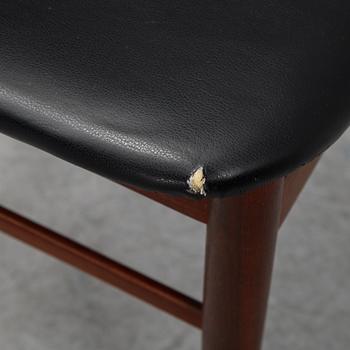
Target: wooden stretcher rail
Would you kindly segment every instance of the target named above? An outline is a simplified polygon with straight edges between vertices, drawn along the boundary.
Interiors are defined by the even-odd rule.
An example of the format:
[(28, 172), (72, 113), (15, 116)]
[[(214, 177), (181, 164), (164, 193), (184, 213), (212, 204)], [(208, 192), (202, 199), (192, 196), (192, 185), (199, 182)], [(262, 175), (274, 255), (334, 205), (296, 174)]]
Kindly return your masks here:
[(30, 245), (91, 275), (120, 289), (194, 326), (201, 327), (202, 307), (201, 303), (139, 273), (94, 251), (56, 233), (0, 206), (0, 229), (11, 236)]

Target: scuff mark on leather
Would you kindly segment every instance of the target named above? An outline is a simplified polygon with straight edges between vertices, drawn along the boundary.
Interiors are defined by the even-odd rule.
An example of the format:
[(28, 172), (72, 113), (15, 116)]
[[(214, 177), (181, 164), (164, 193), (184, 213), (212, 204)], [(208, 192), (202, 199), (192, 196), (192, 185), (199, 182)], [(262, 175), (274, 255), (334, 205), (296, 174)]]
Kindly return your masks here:
[(187, 183), (189, 187), (189, 191), (192, 193), (198, 194), (204, 196), (206, 196), (205, 188), (205, 184), (206, 180), (203, 167), (199, 167), (194, 171), (193, 172), (190, 177), (187, 181)]

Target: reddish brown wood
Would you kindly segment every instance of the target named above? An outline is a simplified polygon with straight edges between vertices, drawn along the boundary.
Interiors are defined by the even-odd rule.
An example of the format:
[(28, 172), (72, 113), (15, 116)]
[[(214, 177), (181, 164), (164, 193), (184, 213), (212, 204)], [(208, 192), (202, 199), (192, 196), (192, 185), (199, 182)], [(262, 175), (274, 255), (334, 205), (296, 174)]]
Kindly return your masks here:
[[(194, 219), (204, 223), (208, 223), (209, 211), (209, 199), (201, 199), (201, 200), (169, 195), (165, 193), (146, 191), (133, 186), (123, 185), (126, 187), (142, 195), (162, 204), (179, 212)], [(281, 226), (308, 179), (318, 162), (320, 157), (317, 157), (306, 165), (299, 168), (286, 176), (285, 187), (283, 198), (281, 213)]]
[(320, 158), (320, 157), (315, 158), (315, 159), (286, 176), (285, 180), (284, 189), (283, 200), (282, 204), (281, 213), (280, 225), (282, 225), (287, 216), (305, 185), (310, 176), (315, 168)]
[[(209, 221), (208, 230), (208, 243), (205, 302), (206, 316), (204, 320), (204, 349), (211, 350), (219, 338), (229, 337), (225, 344), (232, 342), (237, 346), (241, 344), (251, 346), (243, 350), (257, 349), (259, 336), (261, 332), (269, 282), (269, 272), (271, 267), (275, 228), (273, 228), (275, 217), (272, 210), (278, 210), (278, 203), (281, 193), (281, 179), (240, 196), (211, 200), (205, 199), (200, 201), (189, 198), (177, 197), (155, 192), (150, 192), (127, 186), (137, 192), (197, 220), (205, 223)], [(37, 248), (133, 295), (193, 325), (201, 327), (201, 304), (194, 300), (72, 241), (5, 209), (0, 207), (0, 228), (15, 237)], [(317, 163), (318, 158), (286, 177), (279, 224), (283, 222)], [(247, 325), (252, 329), (248, 333), (252, 335), (251, 340), (246, 340), (243, 326)], [(233, 305), (229, 302), (227, 308), (220, 299), (237, 302), (242, 300), (242, 305)], [(234, 255), (221, 254), (226, 251), (234, 252)], [(238, 289), (234, 291), (233, 282), (238, 284)], [(233, 279), (228, 277), (229, 273), (236, 274)], [(237, 316), (232, 316), (231, 309), (237, 312)], [(222, 278), (215, 278), (215, 274), (225, 276)], [(222, 293), (219, 299), (214, 296), (218, 293)], [(260, 228), (259, 235), (254, 231)], [(212, 205), (211, 213), (209, 218), (209, 209)], [(252, 278), (255, 272), (257, 279)], [(222, 290), (224, 285), (229, 288)], [(248, 315), (249, 307), (252, 312)]]
[(0, 207), (0, 229), (6, 233), (59, 259), (124, 291), (151, 304), (196, 327), (200, 327), (201, 323), (201, 304), (191, 298), (184, 295), (106, 257), (52, 231), (28, 220), (6, 209)]
[(280, 211), (283, 189), (283, 178), (240, 196), (212, 200), (207, 233), (207, 244), (203, 320), (203, 350), (256, 350), (260, 349), (272, 268), (276, 234), (279, 224)]
[(147, 191), (137, 188), (133, 186), (124, 186), (140, 194), (164, 205), (175, 210), (200, 222), (207, 223), (209, 208), (208, 210), (208, 205), (209, 201), (205, 198), (201, 200), (184, 197), (174, 196), (164, 193), (157, 192)]

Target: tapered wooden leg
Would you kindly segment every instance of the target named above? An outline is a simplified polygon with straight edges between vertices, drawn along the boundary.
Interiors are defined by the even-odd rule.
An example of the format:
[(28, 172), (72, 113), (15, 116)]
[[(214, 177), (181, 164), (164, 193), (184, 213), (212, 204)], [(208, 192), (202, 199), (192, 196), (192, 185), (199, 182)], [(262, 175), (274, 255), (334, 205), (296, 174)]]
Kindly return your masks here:
[(262, 337), (272, 269), (276, 235), (278, 227), (283, 186), (283, 178), (268, 184), (243, 195), (232, 197), (212, 200), (207, 231), (207, 243), (203, 319), (203, 350), (260, 350)]

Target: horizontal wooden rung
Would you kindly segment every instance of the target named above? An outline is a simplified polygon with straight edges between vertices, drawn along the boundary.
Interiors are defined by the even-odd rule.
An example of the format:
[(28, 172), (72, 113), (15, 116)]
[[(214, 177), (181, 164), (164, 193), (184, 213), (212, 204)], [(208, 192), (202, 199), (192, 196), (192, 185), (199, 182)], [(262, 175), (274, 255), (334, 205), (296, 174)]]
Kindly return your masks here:
[(201, 303), (166, 286), (100, 254), (51, 230), (33, 222), (17, 214), (0, 206), (0, 229), (11, 236), (32, 246), (95, 277), (116, 287), (184, 321), (194, 326), (201, 327), (202, 308)]

